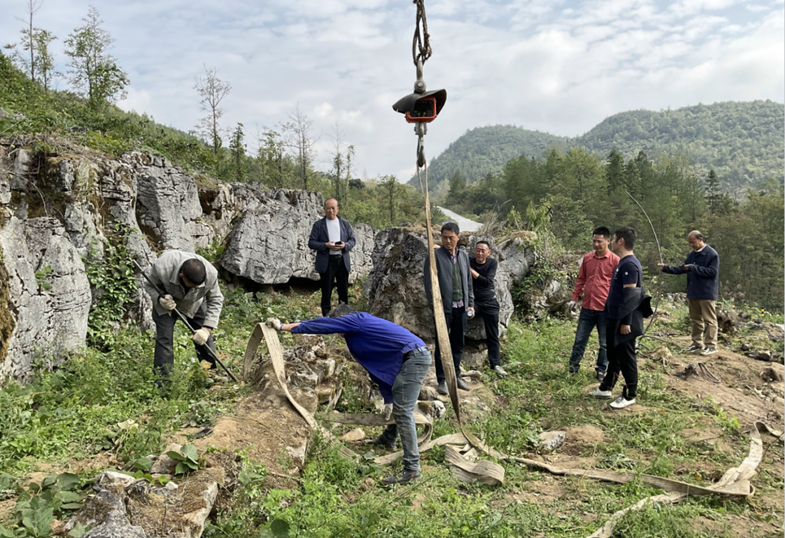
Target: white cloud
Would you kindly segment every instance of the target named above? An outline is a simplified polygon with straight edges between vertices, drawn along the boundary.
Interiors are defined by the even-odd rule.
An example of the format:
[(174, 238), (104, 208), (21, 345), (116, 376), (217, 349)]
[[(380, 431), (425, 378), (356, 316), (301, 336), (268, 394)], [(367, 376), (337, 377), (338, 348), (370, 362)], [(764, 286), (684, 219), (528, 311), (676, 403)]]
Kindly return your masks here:
[[(665, 3), (648, 0), (592, 0), (578, 3), (561, 0), (429, 0), (426, 6), (434, 56), (425, 64), (425, 79), (430, 89), (447, 88), (448, 102), (438, 120), (431, 125), (424, 144), (429, 161), (470, 128), (495, 124), (513, 124), (566, 136), (580, 135), (609, 115), (632, 109), (659, 109), (730, 100), (772, 99), (783, 102), (783, 0), (681, 0)], [(241, 121), (250, 132), (254, 125), (274, 128), (287, 120), (296, 103), (313, 121), (313, 135), (331, 133), (336, 121), (342, 125), (346, 143), (356, 145), (355, 169), (372, 177), (392, 173), (405, 182), (414, 171), (416, 140), (411, 127), (390, 106), (411, 90), (415, 74), (410, 55), (416, 8), (409, 2), (386, 0), (271, 0), (262, 4), (235, 0), (138, 0), (131, 2), (92, 0), (116, 41), (113, 52), (133, 83), (121, 107), (151, 114), (159, 121), (188, 131), (202, 115), (193, 85), (205, 66), (218, 68), (220, 77), (234, 87), (223, 103), (227, 128)], [(87, 0), (49, 0), (40, 9), (35, 24), (56, 34), (55, 53), (64, 71), (63, 41), (88, 11)], [(0, 19), (0, 35), (12, 42), (22, 26), (12, 15), (23, 16), (22, 1)], [(319, 164), (329, 168), (330, 138), (324, 134), (319, 141)]]

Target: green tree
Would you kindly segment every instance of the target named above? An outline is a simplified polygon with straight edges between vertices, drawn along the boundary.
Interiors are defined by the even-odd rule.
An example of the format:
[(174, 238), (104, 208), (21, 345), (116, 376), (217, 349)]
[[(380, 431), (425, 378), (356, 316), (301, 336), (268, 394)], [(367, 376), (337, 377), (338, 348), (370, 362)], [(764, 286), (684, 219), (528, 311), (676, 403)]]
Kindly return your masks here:
[(87, 17), (83, 18), (84, 25), (75, 29), (65, 41), (65, 54), (71, 58), (69, 74), (69, 80), (88, 100), (89, 106), (94, 110), (123, 98), (125, 94), (124, 89), (129, 83), (127, 75), (117, 64), (115, 59), (107, 52), (114, 41), (108, 32), (99, 26), (103, 22), (96, 7), (90, 6)]
[(244, 137), (243, 124), (239, 122), (232, 134), (229, 147), (230, 151), (233, 175), (236, 181), (241, 182), (245, 181), (245, 173), (246, 145), (244, 142)]

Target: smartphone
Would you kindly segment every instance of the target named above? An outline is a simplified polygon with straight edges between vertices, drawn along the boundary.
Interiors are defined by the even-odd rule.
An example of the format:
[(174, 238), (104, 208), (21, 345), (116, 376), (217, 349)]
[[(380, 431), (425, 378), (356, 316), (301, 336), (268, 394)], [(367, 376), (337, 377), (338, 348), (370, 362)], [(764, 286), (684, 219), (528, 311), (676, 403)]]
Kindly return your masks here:
[(334, 245), (338, 246), (343, 245), (343, 242), (341, 241), (336, 241), (335, 240)]

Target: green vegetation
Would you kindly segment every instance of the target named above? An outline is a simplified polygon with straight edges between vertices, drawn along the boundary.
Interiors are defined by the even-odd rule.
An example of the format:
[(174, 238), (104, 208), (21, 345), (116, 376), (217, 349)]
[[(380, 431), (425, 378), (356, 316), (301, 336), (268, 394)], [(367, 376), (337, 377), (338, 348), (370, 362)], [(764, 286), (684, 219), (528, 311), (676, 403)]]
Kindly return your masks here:
[[(227, 147), (222, 147), (211, 130), (208, 143), (193, 134), (157, 124), (151, 117), (131, 112), (124, 112), (109, 103), (110, 97), (91, 91), (92, 100), (67, 91), (46, 90), (15, 67), (9, 58), (0, 53), (0, 107), (6, 114), (0, 114), (0, 137), (31, 135), (37, 140), (44, 139), (54, 152), (61, 141), (66, 140), (116, 156), (131, 150), (145, 151), (165, 156), (174, 164), (182, 167), (198, 176), (205, 174), (221, 181), (235, 181), (253, 183), (272, 188), (307, 188), (321, 193), (324, 198), (337, 197), (341, 206), (341, 216), (355, 223), (365, 223), (380, 228), (423, 221), (423, 196), (415, 187), (398, 183), (393, 176), (384, 176), (366, 181), (351, 178), (352, 149), (337, 145), (333, 170), (324, 172), (313, 169), (312, 156), (304, 161), (298, 157), (301, 152), (287, 144), (288, 131), (278, 132), (269, 129), (259, 134), (260, 146), (257, 152), (248, 151), (243, 124), (236, 124)], [(435, 207), (431, 210), (436, 216), (441, 215)], [(299, 121), (308, 122), (304, 115)], [(288, 130), (296, 128), (288, 123)]]
[[(336, 448), (314, 437), (303, 475), (294, 489), (276, 489), (264, 468), (246, 459), (233, 500), (222, 506), (204, 533), (209, 537), (284, 536), (480, 536), (509, 537), (538, 534), (556, 537), (587, 536), (619, 509), (659, 492), (635, 482), (619, 485), (549, 475), (507, 462), (505, 486), (493, 487), (461, 484), (451, 475), (440, 447), (423, 455), (424, 480), (413, 486), (389, 490), (376, 485), (379, 478), (397, 468), (380, 468), (368, 458), (356, 463), (340, 458)], [(90, 348), (73, 356), (57, 371), (40, 371), (29, 386), (9, 382), (0, 393), (0, 498), (18, 497), (17, 512), (30, 509), (18, 495), (19, 477), (38, 468), (63, 468), (106, 451), (115, 455), (119, 467), (141, 478), (149, 477), (150, 461), (146, 455), (159, 453), (176, 431), (187, 425), (205, 426), (228, 412), (244, 391), (227, 384), (207, 391), (201, 366), (192, 362), (193, 346), (178, 324), (175, 348), (175, 375), (167, 393), (160, 393), (152, 373), (153, 338), (134, 329), (120, 330), (107, 349)], [(611, 413), (605, 404), (587, 397), (584, 388), (593, 383), (589, 373), (566, 377), (564, 367), (573, 337), (574, 323), (552, 319), (528, 325), (513, 320), (503, 351), (510, 376), (484, 379), (496, 398), (490, 412), (468, 427), (492, 446), (510, 454), (531, 455), (538, 433), (555, 428), (590, 427), (602, 433), (593, 444), (574, 447), (569, 455), (583, 458), (587, 466), (666, 476), (705, 485), (745, 458), (749, 443), (737, 420), (709, 398), (700, 407), (666, 389), (663, 367), (652, 361), (642, 361), (640, 396), (644, 406), (635, 413)], [(638, 516), (625, 516), (615, 536), (656, 536), (660, 538), (693, 538), (737, 536), (726, 514), (738, 514), (762, 523), (773, 515), (768, 510), (713, 498), (689, 500), (677, 506), (650, 507)], [(247, 339), (254, 324), (273, 315), (282, 319), (304, 319), (318, 315), (318, 294), (251, 293), (226, 289), (226, 305), (216, 335), (219, 353), (230, 368), (239, 371)], [(762, 469), (755, 500), (778, 495), (783, 486), (781, 476)], [(42, 536), (50, 514), (58, 518), (54, 504), (35, 505), (36, 520), (27, 521)], [(200, 465), (200, 454), (185, 445), (176, 457), (186, 473)], [(723, 443), (709, 446), (681, 433), (693, 429), (712, 429)], [(81, 497), (97, 472), (78, 472), (78, 486), (58, 489)], [(451, 410), (446, 419), (436, 422), (436, 436), (458, 430)], [(1, 523), (23, 536), (34, 536), (15, 515)], [(682, 329), (685, 310), (673, 312), (673, 329)], [(61, 495), (61, 509), (71, 509), (77, 497)], [(363, 403), (348, 395), (348, 407), (360, 411)], [(284, 335), (284, 345), (290, 345), (291, 336)]]
[[(653, 161), (643, 152), (626, 161), (615, 149), (603, 160), (581, 149), (572, 148), (567, 153), (550, 149), (542, 161), (524, 156), (509, 161), (500, 176), (490, 175), (469, 186), (457, 179), (451, 179), (451, 189), (445, 203), (458, 213), (481, 215), (480, 220), (487, 220), (498, 211), (512, 220), (521, 220), (517, 210), (527, 209), (522, 224), (523, 229), (549, 231), (563, 248), (570, 250), (589, 250), (591, 230), (603, 224), (613, 230), (622, 226), (633, 226), (639, 234), (635, 251), (649, 277), (657, 275), (660, 256), (652, 230), (653, 226), (661, 247), (664, 264), (680, 265), (689, 251), (686, 234), (693, 229), (702, 230), (707, 242), (721, 255), (720, 297), (781, 312), (784, 283), (782, 260), (785, 255), (785, 222), (783, 218), (783, 183), (773, 180), (748, 191), (742, 201), (736, 202), (716, 189), (716, 174), (705, 181), (693, 174), (683, 159), (664, 157)], [(686, 277), (665, 275), (660, 280), (664, 292), (685, 291)], [(637, 204), (630, 195), (642, 205), (652, 224)], [(748, 234), (755, 229), (754, 239)]]
[[(464, 134), (432, 161), (429, 171), (429, 184), (432, 190), (442, 192), (440, 185), (456, 173), (461, 174), (468, 184), (476, 183), (489, 174), (498, 175), (509, 160), (526, 156), (541, 159), (550, 148), (565, 151), (569, 148), (584, 148), (590, 153), (604, 158), (614, 149), (625, 159), (633, 159), (641, 151), (660, 160), (664, 156), (683, 158), (696, 176), (704, 177), (713, 169), (719, 178), (722, 190), (736, 197), (743, 196), (750, 187), (756, 188), (771, 178), (783, 181), (783, 147), (785, 106), (771, 101), (717, 103), (656, 112), (642, 110), (625, 112), (609, 117), (585, 134), (574, 138), (564, 138), (512, 126), (496, 126), (473, 129)], [(409, 182), (416, 184), (416, 177)]]

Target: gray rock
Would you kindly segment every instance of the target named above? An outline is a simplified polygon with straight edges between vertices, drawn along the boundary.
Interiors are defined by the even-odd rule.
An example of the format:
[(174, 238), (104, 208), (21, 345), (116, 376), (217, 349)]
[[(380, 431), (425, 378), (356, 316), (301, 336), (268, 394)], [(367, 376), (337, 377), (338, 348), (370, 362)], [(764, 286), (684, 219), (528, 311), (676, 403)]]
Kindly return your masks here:
[[(376, 246), (372, 254), (373, 268), (363, 288), (368, 299), (368, 312), (401, 325), (427, 340), (435, 340), (435, 329), (432, 312), (425, 297), (422, 270), (427, 253), (425, 230), (416, 228), (392, 228), (378, 233), (375, 240)], [(534, 260), (534, 252), (527, 246), (528, 232), (522, 232), (500, 243), (493, 249), (493, 255), (499, 262), (495, 286), (500, 308), (500, 336), (504, 335), (513, 312), (511, 289), (527, 275)], [(485, 340), (484, 323), (479, 319), (474, 319), (469, 322), (466, 335), (468, 339)]]
[(550, 431), (541, 433), (539, 436), (538, 448), (542, 451), (547, 452), (555, 451), (563, 445), (566, 439), (566, 432), (562, 431)]
[(0, 232), (0, 245), (3, 254), (2, 259), (9, 276), (10, 306), (15, 319), (15, 326), (9, 339), (5, 361), (0, 366), (0, 381), (10, 378), (27, 379), (31, 373), (33, 359), (41, 356), (55, 363), (63, 359), (67, 353), (83, 345), (86, 338), (88, 315), (92, 301), (89, 284), (81, 258), (57, 219), (42, 217), (23, 221), (13, 217)]
[[(221, 267), (232, 274), (246, 278), (260, 284), (282, 284), (294, 278), (320, 279), (314, 269), (315, 253), (308, 246), (308, 240), (314, 222), (322, 217), (323, 200), (320, 194), (312, 192), (279, 189), (266, 193), (260, 193), (256, 208), (245, 212), (235, 225), (221, 261)], [(374, 228), (361, 224), (353, 227), (357, 243), (351, 253), (352, 261), (351, 281), (365, 274), (369, 267), (368, 253), (373, 247)]]

